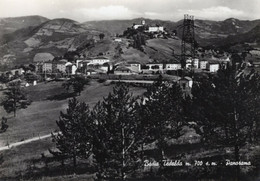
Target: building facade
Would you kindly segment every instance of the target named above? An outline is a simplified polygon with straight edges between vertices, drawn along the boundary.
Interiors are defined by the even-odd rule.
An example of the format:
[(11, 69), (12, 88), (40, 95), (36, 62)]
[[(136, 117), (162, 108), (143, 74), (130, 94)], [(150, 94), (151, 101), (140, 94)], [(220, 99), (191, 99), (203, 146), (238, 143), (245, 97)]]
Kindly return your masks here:
[(169, 63), (165, 65), (165, 70), (177, 70), (181, 69), (181, 64), (177, 63)]

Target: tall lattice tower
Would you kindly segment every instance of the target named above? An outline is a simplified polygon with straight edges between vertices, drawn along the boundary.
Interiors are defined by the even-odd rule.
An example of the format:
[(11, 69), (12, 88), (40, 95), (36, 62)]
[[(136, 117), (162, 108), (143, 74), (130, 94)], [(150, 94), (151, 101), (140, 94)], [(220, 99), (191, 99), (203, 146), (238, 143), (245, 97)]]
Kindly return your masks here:
[(189, 59), (192, 61), (192, 65), (193, 67), (193, 62), (195, 55), (195, 41), (194, 24), (194, 16), (191, 16), (187, 14), (185, 14), (184, 17), (183, 25), (182, 26), (183, 30), (182, 37), (181, 57), (181, 64), (183, 69), (187, 68), (186, 67), (186, 60)]

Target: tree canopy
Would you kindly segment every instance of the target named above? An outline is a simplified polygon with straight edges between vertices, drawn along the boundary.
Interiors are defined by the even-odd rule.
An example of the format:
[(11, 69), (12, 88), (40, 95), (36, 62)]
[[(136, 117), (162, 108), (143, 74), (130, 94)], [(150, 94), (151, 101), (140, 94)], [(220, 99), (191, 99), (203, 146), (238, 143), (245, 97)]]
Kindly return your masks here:
[(138, 142), (136, 134), (137, 134), (137, 123), (135, 120), (136, 108), (135, 110), (136, 103), (136, 99), (132, 97), (129, 93), (129, 89), (126, 85), (122, 84), (118, 84), (113, 88), (113, 92), (108, 95), (103, 101), (97, 104), (93, 111), (93, 117), (94, 121), (97, 125), (95, 133), (95, 139), (93, 143), (93, 152), (97, 161), (99, 164), (99, 169), (107, 174), (109, 177), (114, 178), (119, 177), (123, 179), (126, 177), (126, 174), (133, 170), (137, 163), (137, 156), (133, 153), (137, 150)]
[(4, 96), (5, 96), (1, 104), (3, 106), (7, 113), (8, 113), (14, 112), (14, 116), (15, 118), (16, 114), (17, 109), (23, 109), (28, 107), (28, 104), (29, 106), (31, 102), (28, 100), (27, 99), (25, 95), (22, 91), (20, 87), (20, 83), (18, 82), (12, 82), (14, 83), (9, 83), (9, 87), (8, 85), (7, 91), (4, 91)]
[(239, 149), (248, 142), (256, 139), (259, 131), (260, 107), (259, 100), (260, 102), (259, 84), (260, 78), (258, 74), (253, 73), (245, 74), (243, 69), (236, 70), (230, 68), (226, 70), (220, 70), (216, 76), (212, 76), (208, 79), (201, 79), (194, 85), (192, 90), (193, 100), (192, 98), (191, 118), (196, 124), (195, 128), (198, 134), (202, 135), (202, 141), (207, 144), (216, 146), (225, 147), (234, 147), (234, 157), (236, 161), (239, 161)]
[(157, 140), (157, 146), (160, 152), (160, 162), (164, 157), (164, 151), (167, 146), (167, 140), (180, 137), (183, 124), (182, 113), (182, 106), (183, 94), (179, 86), (175, 83), (170, 84), (167, 82), (163, 82), (161, 75), (158, 79), (152, 86), (148, 87), (147, 92), (145, 92), (144, 97), (145, 104), (143, 105), (142, 110), (143, 124), (148, 123), (147, 132), (147, 136), (153, 141)]
[(85, 129), (92, 126), (91, 122), (89, 120), (89, 110), (88, 106), (84, 103), (78, 102), (76, 98), (72, 98), (74, 99), (69, 100), (68, 107), (66, 113), (60, 112), (60, 117), (58, 121), (56, 121), (60, 131), (57, 135), (53, 135), (53, 140), (56, 144), (56, 146), (63, 156), (67, 156), (73, 158), (73, 164), (76, 168), (76, 158), (79, 157), (84, 158), (88, 158), (91, 152), (92, 145), (91, 143), (92, 137), (92, 133), (89, 132), (90, 129)]
[(80, 95), (80, 94), (84, 89), (85, 85), (88, 85), (89, 83), (89, 79), (87, 79), (83, 77), (79, 76), (74, 76), (76, 77), (73, 77), (66, 82), (61, 85), (68, 91), (70, 88), (71, 87), (73, 88), (74, 92), (75, 93), (79, 95)]

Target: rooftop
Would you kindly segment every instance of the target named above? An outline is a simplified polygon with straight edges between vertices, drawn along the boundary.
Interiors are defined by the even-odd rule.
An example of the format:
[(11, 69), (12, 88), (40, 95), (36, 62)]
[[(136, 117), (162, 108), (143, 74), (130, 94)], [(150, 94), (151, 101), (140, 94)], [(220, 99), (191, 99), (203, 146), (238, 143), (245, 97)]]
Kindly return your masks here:
[(85, 58), (88, 60), (99, 59), (109, 59), (107, 58), (102, 56), (99, 56), (95, 57), (89, 57)]
[(130, 69), (125, 66), (120, 66), (116, 68), (115, 71), (132, 71)]
[(155, 65), (163, 65), (163, 63), (150, 62), (146, 64)]
[(130, 64), (141, 64), (139, 62), (135, 61), (130, 61), (126, 63)]

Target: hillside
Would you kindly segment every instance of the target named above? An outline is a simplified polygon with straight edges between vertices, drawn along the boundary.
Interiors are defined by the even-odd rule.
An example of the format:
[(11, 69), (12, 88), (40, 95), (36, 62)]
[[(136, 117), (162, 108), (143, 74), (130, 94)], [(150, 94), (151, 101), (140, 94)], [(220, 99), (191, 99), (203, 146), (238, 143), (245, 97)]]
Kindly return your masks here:
[[(88, 49), (84, 49), (81, 53), (87, 56), (92, 56), (103, 55), (107, 57), (111, 60), (115, 62), (120, 62), (137, 61), (141, 63), (147, 63), (153, 61), (164, 62), (167, 60), (172, 60), (176, 61), (176, 58), (173, 57), (173, 51), (176, 56), (180, 55), (181, 51), (181, 41), (174, 39), (151, 39), (146, 41), (146, 45), (144, 46), (144, 50), (143, 52), (130, 46), (131, 40), (123, 38), (121, 42), (119, 43), (107, 38), (107, 39), (96, 42), (94, 46)], [(119, 49), (121, 49), (121, 53), (117, 53)]]
[(227, 37), (226, 42), (227, 43), (229, 42), (230, 44), (243, 43), (256, 43), (260, 44), (260, 24), (258, 25), (248, 32), (241, 34), (231, 36)]
[(226, 50), (237, 51), (239, 52), (252, 49), (253, 48), (259, 48), (260, 46), (260, 24), (259, 24), (249, 31), (245, 33), (241, 33), (234, 35), (230, 35), (225, 38), (221, 39), (215, 38), (210, 39), (207, 41), (204, 40), (204, 45), (208, 45), (206, 46), (211, 47), (220, 48)]
[(254, 27), (260, 23), (260, 20), (248, 21), (240, 20), (232, 18), (230, 18), (223, 21), (217, 21), (199, 20), (195, 20), (195, 27), (196, 32), (200, 38), (207, 38), (205, 39), (211, 38), (226, 37), (230, 35), (236, 35), (234, 34), (244, 33), (249, 31), (254, 28)]
[(61, 56), (69, 50), (73, 51), (74, 50), (81, 46), (85, 46), (91, 39), (97, 39), (100, 32), (96, 31), (89, 31), (83, 27), (77, 22), (67, 19), (55, 19), (42, 23), (41, 25), (34, 27), (29, 27), (17, 30), (13, 33), (7, 34), (3, 37), (2, 46), (0, 46), (0, 63), (8, 66), (19, 65), (23, 63), (27, 63), (31, 62), (38, 53), (49, 53), (53, 56)]
[[(100, 55), (105, 56), (116, 62), (127, 61), (139, 61), (143, 63), (153, 61), (164, 61), (172, 58), (174, 49), (175, 54), (180, 54), (180, 40), (168, 39), (154, 39), (148, 40), (146, 46), (144, 46), (145, 51), (143, 52), (133, 48), (130, 45), (132, 40), (122, 38), (122, 42), (119, 43), (114, 41), (107, 33), (104, 40), (99, 40), (99, 35), (102, 31), (89, 28), (72, 20), (66, 19), (56, 19), (47, 21), (36, 27), (29, 27), (17, 30), (15, 32), (5, 35), (0, 48), (0, 60), (2, 67), (6, 66), (10, 67), (17, 65), (45, 60), (53, 59), (53, 57), (64, 55), (67, 51), (74, 51), (80, 49), (79, 53), (88, 56), (96, 56)], [(163, 21), (158, 20), (158, 22), (148, 20), (149, 23), (153, 22), (158, 24)], [(121, 53), (118, 52), (121, 48)], [(129, 26), (126, 23), (125, 26)]]
[(23, 17), (5, 18), (0, 18), (0, 39), (1, 41), (1, 37), (5, 34), (11, 33), (19, 29), (26, 28), (32, 26), (37, 26), (47, 21), (48, 21), (48, 19), (44, 17), (40, 16), (21, 16)]
[(160, 62), (174, 62), (179, 61), (177, 57), (181, 54), (181, 40), (177, 39), (150, 39), (152, 40), (148, 40), (144, 51), (154, 60)]

